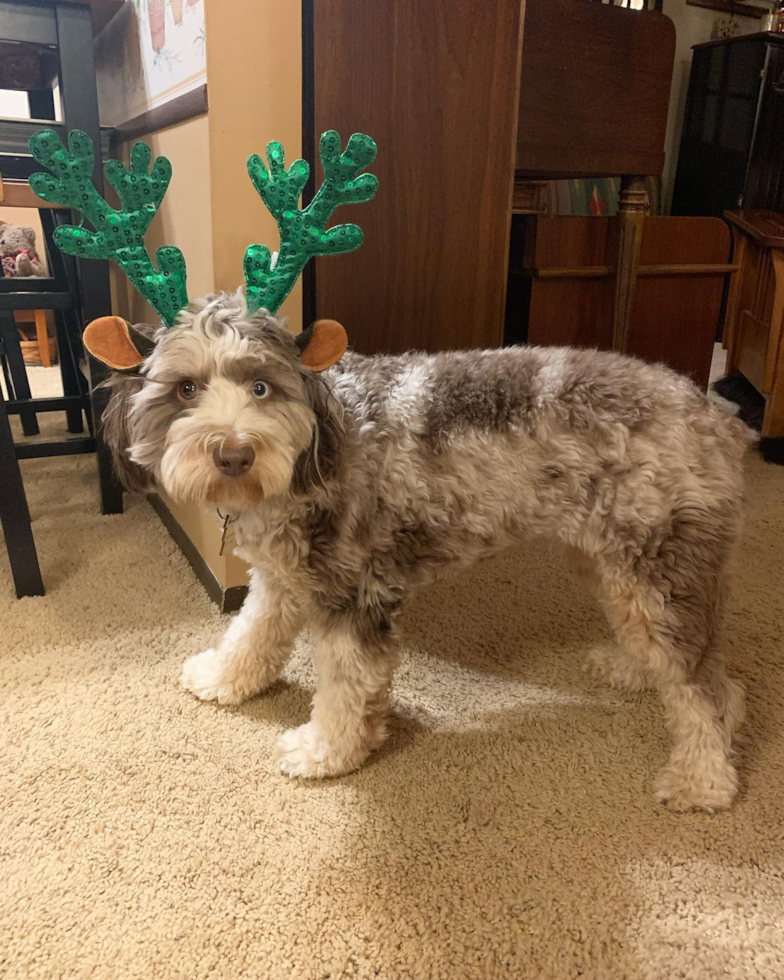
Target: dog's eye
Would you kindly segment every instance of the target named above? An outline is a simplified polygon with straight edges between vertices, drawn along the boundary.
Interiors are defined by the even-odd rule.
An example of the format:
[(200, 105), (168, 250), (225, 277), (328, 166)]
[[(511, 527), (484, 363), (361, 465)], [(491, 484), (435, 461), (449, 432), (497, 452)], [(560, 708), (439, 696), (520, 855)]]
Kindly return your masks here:
[(189, 401), (196, 397), (198, 391), (196, 383), (190, 379), (186, 379), (178, 384), (178, 395), (182, 400)]
[(253, 384), (252, 391), (255, 398), (261, 401), (267, 400), (272, 394), (272, 387), (266, 382), (262, 380), (256, 380)]

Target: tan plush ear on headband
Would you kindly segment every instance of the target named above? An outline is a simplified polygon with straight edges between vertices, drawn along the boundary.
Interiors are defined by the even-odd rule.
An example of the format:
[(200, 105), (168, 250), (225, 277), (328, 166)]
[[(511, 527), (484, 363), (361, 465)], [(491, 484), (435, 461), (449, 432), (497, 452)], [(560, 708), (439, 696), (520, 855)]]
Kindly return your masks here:
[(337, 362), (344, 354), (348, 345), (348, 339), (344, 327), (335, 320), (323, 319), (317, 321), (297, 338), (298, 344), (301, 348), (301, 362), (310, 369), (317, 372), (325, 370)]
[(125, 320), (117, 316), (105, 316), (91, 321), (85, 329), (82, 337), (84, 345), (92, 356), (114, 370), (127, 371), (139, 366), (143, 360), (143, 356), (136, 348), (131, 338), (129, 326)]

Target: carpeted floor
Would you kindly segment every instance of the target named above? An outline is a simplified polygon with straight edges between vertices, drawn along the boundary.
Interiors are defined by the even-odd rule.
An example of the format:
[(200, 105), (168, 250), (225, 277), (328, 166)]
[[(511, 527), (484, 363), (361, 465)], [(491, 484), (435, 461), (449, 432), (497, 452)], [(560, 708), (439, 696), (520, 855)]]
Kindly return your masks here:
[(224, 625), (146, 502), (133, 500), (124, 516), (100, 518), (92, 458), (71, 458), (23, 464), (48, 597), (15, 601), (3, 550), (0, 561), (0, 976), (11, 978), (366, 978), (660, 978), (776, 980), (784, 976), (784, 648), (784, 469), (750, 458), (749, 526), (727, 624), (730, 658), (750, 689), (743, 760), (744, 794), (732, 813), (672, 816), (652, 801), (650, 782), (668, 749), (655, 696), (626, 697), (595, 686), (580, 670), (586, 650), (609, 641), (600, 613), (559, 561), (538, 548), (500, 558), (418, 596), (405, 619), (405, 655), (396, 682), (392, 737), (374, 762), (353, 776), (319, 784), (290, 782), (275, 771), (269, 754), (279, 731), (306, 720), (314, 680), (305, 639), (276, 688), (237, 710), (199, 703), (176, 684), (182, 659), (208, 645)]

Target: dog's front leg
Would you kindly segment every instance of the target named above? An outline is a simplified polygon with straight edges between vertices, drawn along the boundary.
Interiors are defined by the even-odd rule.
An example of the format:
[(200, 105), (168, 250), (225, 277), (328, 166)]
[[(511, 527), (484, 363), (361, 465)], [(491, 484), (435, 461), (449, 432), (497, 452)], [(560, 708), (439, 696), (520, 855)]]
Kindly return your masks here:
[(356, 620), (350, 625), (344, 624), (328, 629), (314, 630), (317, 683), (311, 719), (308, 723), (284, 733), (276, 744), (275, 755), (282, 771), (291, 777), (316, 778), (341, 775), (358, 768), (386, 736), (386, 719), (392, 674), (396, 661), (396, 646), (387, 625), (383, 630), (369, 624), (356, 625)]
[(221, 704), (237, 704), (262, 692), (275, 680), (286, 661), (302, 625), (301, 611), (292, 593), (282, 584), (254, 570), (251, 576), (250, 589), (240, 612), (234, 619), (217, 647), (192, 656), (184, 664), (180, 680), (183, 686), (202, 700), (216, 700)]

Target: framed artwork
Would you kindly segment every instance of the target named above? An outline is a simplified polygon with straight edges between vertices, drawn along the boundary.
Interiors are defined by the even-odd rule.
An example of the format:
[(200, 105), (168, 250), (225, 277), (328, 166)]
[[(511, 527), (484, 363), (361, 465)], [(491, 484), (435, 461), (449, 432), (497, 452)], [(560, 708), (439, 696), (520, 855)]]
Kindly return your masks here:
[(206, 109), (206, 44), (204, 0), (126, 0), (124, 7), (96, 39), (96, 67), (99, 79), (99, 93), (102, 124), (118, 127), (122, 134), (134, 130), (133, 135), (174, 123)]

